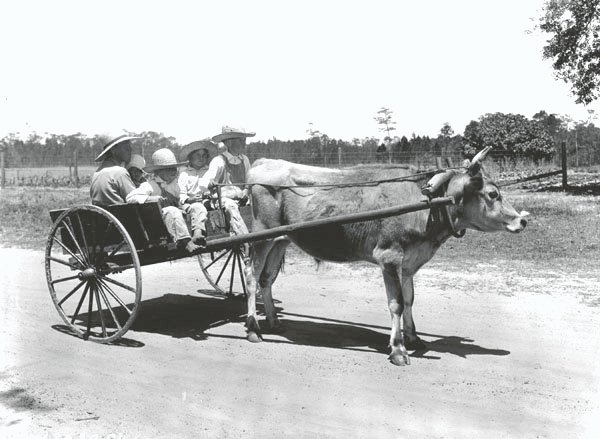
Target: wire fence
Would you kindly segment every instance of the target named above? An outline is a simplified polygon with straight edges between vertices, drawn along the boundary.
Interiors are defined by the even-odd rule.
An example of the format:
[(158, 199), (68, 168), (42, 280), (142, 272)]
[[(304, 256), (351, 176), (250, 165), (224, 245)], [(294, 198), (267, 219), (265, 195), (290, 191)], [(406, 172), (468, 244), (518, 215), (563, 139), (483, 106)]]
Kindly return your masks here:
[[(371, 149), (346, 151), (342, 148), (323, 150), (296, 152), (274, 150), (262, 151), (248, 148), (247, 154), (251, 162), (261, 158), (280, 159), (309, 165), (335, 168), (369, 164), (379, 165), (400, 164), (413, 166), (416, 172), (443, 167), (460, 166), (466, 157), (456, 152), (436, 154), (432, 153), (411, 153), (396, 151), (377, 152)], [(47, 158), (43, 166), (27, 166), (26, 162), (19, 163), (20, 166), (8, 166), (3, 169), (3, 182), (5, 186), (39, 186), (54, 187), (89, 186), (91, 177), (98, 165), (91, 156), (85, 157), (75, 157), (72, 153)], [(542, 173), (560, 169), (561, 154), (555, 154), (551, 157), (534, 160), (523, 154), (513, 154), (499, 153), (492, 150), (485, 163), (486, 170), (491, 177), (496, 179), (524, 177), (537, 173)], [(568, 155), (567, 163), (569, 167), (580, 166), (589, 166), (600, 162), (600, 154), (594, 150), (590, 152), (583, 148), (578, 149), (579, 156)], [(144, 154), (147, 163), (151, 163), (151, 154)], [(139, 154), (143, 151), (133, 151)]]

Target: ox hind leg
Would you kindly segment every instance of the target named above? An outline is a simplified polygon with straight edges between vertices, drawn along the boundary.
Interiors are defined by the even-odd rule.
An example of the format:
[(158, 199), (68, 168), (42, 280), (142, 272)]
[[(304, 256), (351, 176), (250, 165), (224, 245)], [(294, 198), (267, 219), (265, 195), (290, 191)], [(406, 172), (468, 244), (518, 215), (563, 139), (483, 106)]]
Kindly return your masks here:
[(286, 238), (277, 238), (274, 242), (269, 252), (259, 279), (260, 290), (262, 295), (266, 318), (271, 332), (276, 333), (283, 332), (284, 328), (278, 319), (273, 300), (272, 293), (272, 285), (275, 281), (282, 267), (286, 249), (290, 241)]
[(256, 310), (256, 296), (260, 287), (269, 279), (271, 280), (268, 286), (268, 295), (263, 290), (263, 299), (268, 322), (270, 326), (277, 325), (277, 319), (271, 293), (271, 285), (277, 276), (278, 270), (281, 264), (287, 240), (273, 276), (272, 269), (275, 257), (279, 252), (278, 248), (282, 245), (275, 240), (267, 240), (255, 243), (252, 247), (250, 258), (250, 262), (245, 266), (245, 272), (247, 291), (247, 318), (246, 322), (247, 334), (247, 339), (252, 342), (258, 342), (262, 341), (262, 336), (258, 321)]
[(390, 342), (391, 352), (388, 358), (395, 365), (401, 366), (410, 364), (410, 359), (403, 342), (401, 322), (404, 306), (404, 302), (401, 289), (401, 281), (398, 275), (399, 271), (397, 264), (393, 263), (384, 264), (382, 269), (385, 287), (388, 301), (388, 305), (391, 317), (392, 329), (391, 327)]

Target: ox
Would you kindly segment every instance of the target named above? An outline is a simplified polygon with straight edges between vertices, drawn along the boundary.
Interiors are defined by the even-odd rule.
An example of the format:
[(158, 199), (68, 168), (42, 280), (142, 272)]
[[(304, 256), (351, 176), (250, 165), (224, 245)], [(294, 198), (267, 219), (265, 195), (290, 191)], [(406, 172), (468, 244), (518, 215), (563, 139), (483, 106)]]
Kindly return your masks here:
[[(248, 298), (247, 336), (250, 341), (257, 342), (262, 340), (256, 313), (256, 295), (260, 286), (267, 322), (273, 333), (282, 330), (273, 305), (272, 285), (278, 274), (287, 246), (290, 241), (318, 260), (338, 262), (367, 261), (378, 265), (382, 271), (391, 318), (390, 361), (396, 365), (410, 364), (407, 350), (426, 350), (425, 344), (417, 335), (412, 313), (414, 298), (413, 276), (434, 254), (448, 238), (467, 228), (487, 232), (503, 231), (520, 232), (526, 225), (526, 212), (518, 213), (501, 195), (498, 187), (482, 174), (480, 163), (487, 153), (487, 149), (465, 165), (466, 170), (450, 171), (437, 175), (433, 190), (442, 195), (453, 196), (456, 202), (434, 222), (429, 211), (424, 210), (393, 217), (350, 224), (335, 224), (313, 229), (296, 231), (283, 238), (272, 239), (255, 243), (246, 270)], [(248, 182), (252, 184), (253, 232), (281, 226), (350, 213), (372, 210), (425, 200), (421, 187), (425, 181), (397, 181), (411, 174), (410, 170), (394, 166), (376, 167), (366, 165), (343, 169), (328, 169), (296, 164), (281, 160), (259, 159), (249, 172)], [(395, 181), (369, 185), (354, 185), (353, 182), (395, 180)], [(401, 318), (404, 325), (402, 336)]]

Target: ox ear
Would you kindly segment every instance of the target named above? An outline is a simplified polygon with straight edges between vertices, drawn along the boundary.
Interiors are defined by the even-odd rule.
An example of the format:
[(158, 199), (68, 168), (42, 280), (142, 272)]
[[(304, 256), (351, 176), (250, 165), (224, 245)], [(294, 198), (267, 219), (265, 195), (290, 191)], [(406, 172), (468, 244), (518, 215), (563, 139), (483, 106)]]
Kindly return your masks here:
[(483, 180), (483, 176), (480, 172), (475, 175), (470, 177), (466, 183), (465, 184), (465, 193), (474, 193), (479, 191), (483, 189), (484, 184)]

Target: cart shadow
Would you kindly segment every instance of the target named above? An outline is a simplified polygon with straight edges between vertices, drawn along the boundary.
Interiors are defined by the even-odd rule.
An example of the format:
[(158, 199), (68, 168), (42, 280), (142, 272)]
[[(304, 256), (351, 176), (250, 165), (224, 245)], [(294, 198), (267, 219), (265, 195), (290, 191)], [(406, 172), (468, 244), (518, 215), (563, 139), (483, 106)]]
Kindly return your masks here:
[(210, 329), (230, 323), (239, 323), (245, 321), (246, 309), (246, 302), (242, 297), (228, 298), (221, 295), (215, 296), (213, 291), (198, 290), (200, 294), (211, 293), (208, 297), (172, 294), (166, 294), (160, 297), (143, 301), (138, 315), (131, 328), (132, 331), (162, 334), (177, 338), (191, 338), (195, 340), (205, 340), (210, 336), (204, 332)]
[[(226, 334), (217, 334), (206, 331), (231, 323), (244, 324), (246, 317), (246, 302), (243, 297), (230, 298), (220, 295), (216, 296), (213, 290), (197, 290), (202, 295), (184, 295), (167, 293), (159, 297), (142, 301), (140, 305), (140, 310), (130, 330), (134, 332), (156, 333), (177, 338), (189, 338), (199, 341), (210, 338), (243, 339), (246, 337)], [(271, 334), (263, 317), (259, 320), (265, 343), (282, 343), (358, 351), (388, 353), (389, 327), (366, 324), (317, 316), (287, 312), (279, 305), (276, 310), (281, 319), (285, 331), (275, 334)], [(471, 355), (489, 355), (502, 356), (509, 355), (510, 351), (479, 346), (470, 338), (453, 335), (441, 335), (417, 332), (425, 343), (427, 349), (413, 352), (410, 356), (427, 359), (440, 359), (435, 353), (446, 353), (465, 358)], [(129, 338), (122, 338), (111, 344), (139, 348), (145, 344)], [(74, 336), (65, 325), (53, 325), (54, 329)], [(257, 313), (264, 315), (264, 310), (261, 301), (257, 301)], [(123, 311), (116, 308), (115, 312), (119, 318), (124, 318)], [(92, 320), (98, 320), (98, 316), (93, 316)], [(79, 318), (87, 319), (85, 314)]]
[[(122, 337), (117, 340), (106, 344), (110, 346), (133, 347), (137, 348), (146, 346), (144, 343), (130, 338)], [(64, 334), (68, 335), (72, 337), (82, 339), (78, 335), (73, 332), (68, 326), (60, 324), (55, 324), (50, 327), (55, 330)]]

